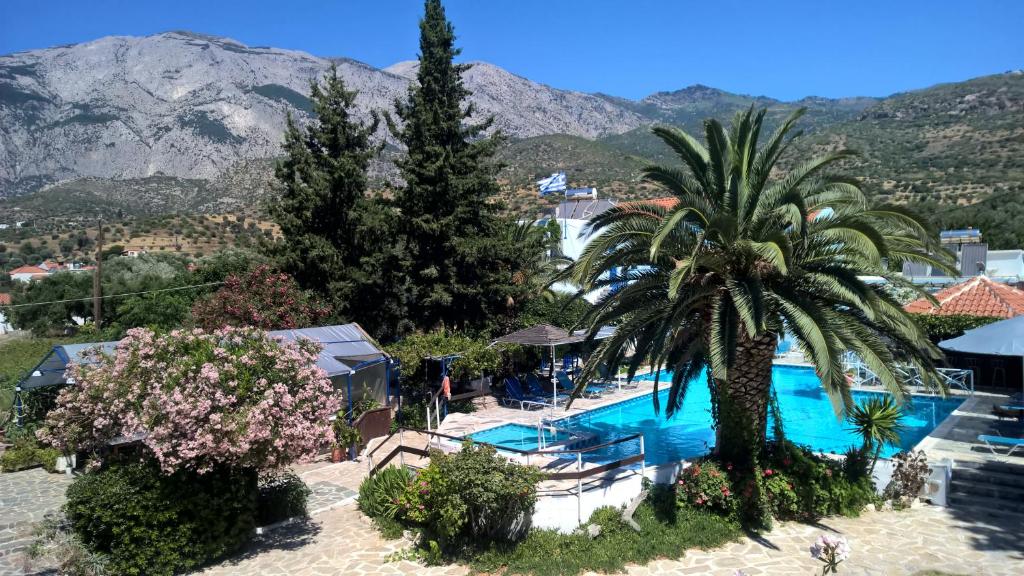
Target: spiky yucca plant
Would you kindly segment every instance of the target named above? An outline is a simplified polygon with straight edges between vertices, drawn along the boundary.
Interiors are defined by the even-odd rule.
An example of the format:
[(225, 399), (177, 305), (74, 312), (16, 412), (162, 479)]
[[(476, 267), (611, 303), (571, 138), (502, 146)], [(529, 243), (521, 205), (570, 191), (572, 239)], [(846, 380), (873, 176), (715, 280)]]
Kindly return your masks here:
[(794, 113), (759, 147), (765, 112), (751, 109), (736, 115), (728, 131), (716, 120), (705, 121), (704, 144), (677, 128), (657, 127), (652, 131), (675, 152), (682, 166), (648, 166), (643, 179), (668, 191), (679, 200), (671, 210), (647, 203), (625, 203), (600, 214), (590, 224), (594, 239), (565, 275), (587, 290), (606, 288), (622, 281), (620, 270), (626, 270), (626, 286), (606, 292), (585, 320), (593, 335), (601, 325), (617, 325), (616, 335), (602, 342), (583, 370), (580, 387), (592, 378), (600, 364), (621, 365), (626, 357), (630, 375), (645, 363), (673, 370), (667, 410), (669, 416), (682, 405), (687, 386), (706, 369), (718, 428), (717, 453), (734, 464), (751, 471), (764, 451), (773, 355), (780, 335), (790, 332), (813, 365), (839, 416), (851, 398), (842, 365), (843, 352), (855, 351), (898, 399), (905, 391), (893, 368), (900, 361), (917, 367), (926, 383), (938, 385), (934, 366), (941, 353), (891, 296), (862, 277), (879, 276), (898, 286), (914, 287), (892, 271), (906, 261), (926, 262), (948, 270), (948, 260), (936, 256), (937, 235), (926, 222), (902, 206), (870, 206), (856, 179), (830, 173), (829, 168), (852, 154), (842, 150), (804, 161), (783, 174), (776, 164), (792, 143), (794, 125), (804, 111)]
[(856, 433), (861, 436), (863, 443), (862, 450), (872, 453), (872, 458), (869, 470), (873, 471), (883, 447), (887, 445), (898, 446), (900, 442), (900, 433), (906, 428), (900, 421), (902, 414), (902, 408), (890, 397), (872, 397), (861, 403), (855, 403), (848, 408), (846, 418)]

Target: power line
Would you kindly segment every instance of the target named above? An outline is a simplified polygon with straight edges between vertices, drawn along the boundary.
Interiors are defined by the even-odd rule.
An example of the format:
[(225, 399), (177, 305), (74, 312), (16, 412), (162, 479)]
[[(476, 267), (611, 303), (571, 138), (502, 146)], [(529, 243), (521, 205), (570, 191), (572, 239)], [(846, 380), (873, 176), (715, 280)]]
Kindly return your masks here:
[[(135, 292), (106, 295), (99, 296), (100, 299), (104, 299), (120, 297), (183, 290), (224, 284), (223, 281), (199, 284)], [(93, 300), (92, 296), (87, 297), (41, 302), (27, 303), (21, 304), (0, 306), (0, 308), (7, 308), (11, 309), (32, 306), (85, 301)]]

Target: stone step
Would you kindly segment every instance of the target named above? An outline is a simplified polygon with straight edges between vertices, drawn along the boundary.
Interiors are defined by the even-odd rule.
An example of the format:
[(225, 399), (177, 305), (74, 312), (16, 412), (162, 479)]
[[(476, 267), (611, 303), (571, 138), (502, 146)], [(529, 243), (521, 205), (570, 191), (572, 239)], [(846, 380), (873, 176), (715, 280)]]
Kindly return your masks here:
[(1009, 513), (1020, 515), (1024, 518), (1024, 502), (1020, 501), (1009, 501), (1004, 499), (981, 496), (962, 492), (954, 490), (948, 496), (949, 505), (966, 507), (991, 514), (998, 515)]
[(1024, 502), (1024, 487), (1009, 486), (991, 483), (975, 481), (967, 481), (954, 477), (951, 484), (951, 491), (967, 494), (1007, 500), (1014, 502)]
[(955, 484), (960, 481), (971, 483), (975, 483), (995, 485), (1012, 487), (1024, 489), (1024, 475), (974, 468), (955, 468), (952, 473), (952, 480)]
[(1024, 477), (1024, 465), (1020, 465), (992, 460), (981, 462), (962, 460), (956, 460), (954, 467), (954, 474), (959, 470), (968, 469), (981, 470), (987, 472), (992, 472), (1015, 475)]

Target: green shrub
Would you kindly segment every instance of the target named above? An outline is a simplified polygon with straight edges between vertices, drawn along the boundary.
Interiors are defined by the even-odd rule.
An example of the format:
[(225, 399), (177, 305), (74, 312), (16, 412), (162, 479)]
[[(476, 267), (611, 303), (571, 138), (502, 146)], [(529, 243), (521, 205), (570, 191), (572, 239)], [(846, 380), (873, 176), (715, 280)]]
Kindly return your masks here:
[(8, 448), (0, 457), (0, 469), (4, 472), (12, 472), (30, 468), (39, 464), (37, 457), (37, 450), (33, 447), (30, 446), (26, 447), (16, 447)]
[(737, 499), (734, 494), (729, 476), (713, 460), (707, 459), (694, 463), (682, 472), (678, 480), (677, 494), (680, 504), (687, 506), (728, 516), (735, 513), (737, 509)]
[(522, 538), (527, 532), (536, 500), (536, 484), (543, 477), (538, 469), (511, 462), (500, 456), (492, 446), (475, 446), (467, 441), (461, 450), (449, 455), (436, 450), (431, 453), (431, 462), (409, 485), (401, 499), (402, 513), (406, 519), (423, 527), (427, 539), (436, 538), (447, 552), (491, 542), (511, 542)]
[(533, 530), (515, 547), (494, 545), (468, 559), (471, 568), (482, 573), (529, 574), (537, 576), (574, 576), (583, 572), (615, 573), (624, 572), (627, 564), (644, 564), (660, 558), (680, 558), (686, 550), (715, 548), (742, 535), (738, 522), (709, 512), (675, 505), (677, 496), (671, 487), (653, 486), (647, 500), (641, 503), (632, 518), (640, 527), (639, 533), (621, 520), (621, 510), (609, 507), (595, 510), (587, 524), (601, 526), (600, 534), (595, 538), (589, 537), (586, 525), (569, 535), (550, 530)]
[(876, 500), (873, 483), (866, 471), (866, 464), (860, 456), (848, 464), (816, 455), (806, 448), (787, 442), (770, 444), (768, 460), (771, 472), (783, 475), (792, 485), (798, 500), (797, 512), (792, 516), (779, 516), (784, 519), (792, 518), (806, 520), (812, 520), (831, 515), (855, 516), (868, 504)]
[(307, 515), (307, 501), (311, 491), (298, 476), (290, 472), (268, 474), (260, 478), (257, 500), (257, 521), (260, 526), (265, 526), (293, 518)]
[(13, 472), (30, 468), (41, 465), (46, 471), (52, 473), (56, 471), (56, 460), (61, 454), (58, 450), (39, 446), (30, 436), (22, 435), (15, 439), (13, 446), (0, 455), (0, 472)]
[(165, 575), (188, 570), (237, 550), (252, 537), (256, 523), (257, 478), (255, 473), (216, 469), (203, 475), (183, 471), (164, 476), (153, 462), (138, 462), (127, 464), (113, 464), (103, 470), (81, 476), (68, 488), (65, 511), (76, 534), (89, 549), (107, 556), (113, 573), (133, 575), (142, 574)]
[(359, 488), (358, 507), (368, 516), (375, 519), (397, 520), (401, 518), (401, 500), (413, 479), (413, 474), (407, 468), (390, 466), (363, 480)]
[[(815, 520), (828, 515), (857, 515), (867, 504), (877, 500), (871, 477), (867, 472), (868, 458), (864, 453), (854, 450), (848, 462), (840, 462), (815, 455), (808, 449), (784, 441), (770, 444), (763, 466), (756, 468), (752, 476), (738, 478), (727, 463), (724, 471), (716, 461), (708, 459), (691, 466), (681, 474), (677, 486), (677, 496), (680, 507), (704, 510), (728, 517), (738, 517), (751, 529), (769, 528), (773, 519)], [(754, 504), (741, 511), (738, 494)]]
[(59, 451), (53, 448), (45, 448), (41, 447), (36, 449), (36, 459), (41, 466), (49, 473), (55, 473), (56, 471), (57, 459), (63, 455)]

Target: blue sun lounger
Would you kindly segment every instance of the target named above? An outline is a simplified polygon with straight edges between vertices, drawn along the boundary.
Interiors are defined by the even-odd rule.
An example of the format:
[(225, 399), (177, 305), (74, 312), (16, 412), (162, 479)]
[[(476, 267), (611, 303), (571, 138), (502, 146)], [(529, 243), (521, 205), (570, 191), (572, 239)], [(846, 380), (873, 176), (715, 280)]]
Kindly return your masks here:
[(521, 409), (540, 407), (541, 408), (552, 407), (552, 404), (541, 399), (533, 395), (524, 393), (521, 382), (515, 376), (509, 376), (504, 379), (506, 396), (501, 399), (503, 403), (510, 406), (514, 403), (517, 403)]
[(545, 390), (536, 375), (532, 373), (528, 373), (525, 378), (530, 394), (537, 398), (544, 398), (550, 404), (552, 399), (556, 397), (555, 404), (560, 404), (566, 401), (571, 395), (557, 392), (557, 396), (552, 392)]
[[(575, 385), (564, 372), (556, 372), (556, 378), (560, 389), (564, 390), (570, 394), (575, 389)], [(583, 392), (583, 396), (593, 398), (597, 397), (610, 389), (605, 386), (597, 384), (588, 384)]]
[(1011, 438), (999, 436), (987, 435), (979, 435), (977, 440), (984, 442), (994, 455), (999, 455), (996, 451), (996, 446), (1002, 446), (1010, 448), (1005, 456), (1011, 456), (1017, 448), (1024, 447), (1024, 438)]

